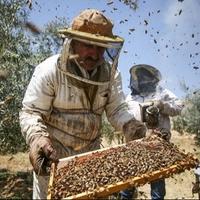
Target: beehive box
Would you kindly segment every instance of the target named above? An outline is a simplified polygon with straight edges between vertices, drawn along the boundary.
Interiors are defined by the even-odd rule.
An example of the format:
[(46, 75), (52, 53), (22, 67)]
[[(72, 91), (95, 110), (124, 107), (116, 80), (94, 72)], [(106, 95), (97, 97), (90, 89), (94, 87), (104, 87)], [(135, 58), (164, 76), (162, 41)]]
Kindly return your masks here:
[(133, 141), (127, 144), (120, 145), (113, 147), (74, 156), (66, 158), (60, 160), (57, 166), (53, 165), (52, 166), (48, 190), (48, 199), (90, 199), (100, 197), (104, 197), (132, 186), (141, 186), (154, 180), (162, 178), (166, 178), (178, 173), (195, 168), (199, 162), (193, 155), (189, 153), (187, 154), (179, 149), (173, 144), (167, 142), (156, 136), (152, 136), (139, 140)]

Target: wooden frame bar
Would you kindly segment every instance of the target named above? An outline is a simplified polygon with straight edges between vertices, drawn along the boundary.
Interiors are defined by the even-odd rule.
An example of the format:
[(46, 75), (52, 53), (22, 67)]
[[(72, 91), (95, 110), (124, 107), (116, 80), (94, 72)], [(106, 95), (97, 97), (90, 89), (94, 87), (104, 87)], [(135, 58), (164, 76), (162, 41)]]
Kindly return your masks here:
[[(89, 191), (85, 192), (79, 194), (64, 198), (62, 199), (93, 199), (99, 197), (105, 197), (109, 195), (120, 191), (130, 187), (133, 186), (141, 186), (152, 181), (162, 178), (167, 178), (173, 175), (173, 174), (177, 174), (195, 167), (195, 164), (191, 162), (185, 162), (181, 161), (177, 164), (171, 166), (167, 168), (163, 168), (159, 170), (136, 177), (133, 177), (125, 181), (117, 182), (119, 183), (109, 185), (105, 185), (105, 187), (101, 187), (97, 188), (93, 191)], [(125, 145), (126, 144), (123, 144), (112, 147), (110, 147), (102, 149), (73, 156), (65, 158), (59, 160), (57, 167), (54, 162), (51, 167), (51, 171), (49, 183), (48, 188), (48, 194), (47, 199), (51, 199), (52, 197), (51, 193), (51, 189), (53, 186), (55, 171), (62, 167), (69, 161), (75, 158), (80, 159), (84, 158), (97, 152), (102, 152), (114, 148)], [(194, 160), (198, 160), (197, 158), (193, 157)]]

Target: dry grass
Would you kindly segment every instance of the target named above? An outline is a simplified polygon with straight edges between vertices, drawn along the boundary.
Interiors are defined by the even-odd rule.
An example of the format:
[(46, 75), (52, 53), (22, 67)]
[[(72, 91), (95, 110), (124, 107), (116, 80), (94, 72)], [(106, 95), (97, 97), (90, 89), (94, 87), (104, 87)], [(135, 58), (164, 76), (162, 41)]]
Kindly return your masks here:
[[(171, 178), (166, 179), (166, 190), (167, 192), (166, 199), (198, 199), (198, 198), (197, 194), (192, 195), (192, 182), (194, 182), (194, 175), (193, 170), (190, 170), (175, 176)], [(10, 173), (21, 172), (26, 172), (30, 174), (29, 176), (31, 176), (30, 171), (32, 168), (29, 161), (28, 157), (28, 153), (18, 153), (14, 155), (0, 155), (0, 169), (7, 169), (5, 170), (12, 172)], [(185, 149), (185, 152), (189, 152), (194, 153), (200, 160), (200, 147), (196, 146), (195, 144), (194, 137), (188, 134), (180, 135), (176, 132), (173, 132), (171, 141), (177, 145), (180, 149)], [(139, 198), (142, 199), (150, 199), (150, 186), (151, 185), (147, 184), (145, 186), (141, 187), (138, 188), (139, 192)], [(7, 186), (5, 185), (6, 183), (3, 184), (4, 188), (1, 188), (4, 190), (3, 193), (6, 193), (6, 189), (12, 182), (8, 180), (13, 180), (13, 178), (8, 177), (7, 182)], [(24, 190), (21, 187), (21, 197), (26, 195), (28, 194), (23, 194), (23, 192), (29, 194), (30, 197), (31, 188)], [(8, 197), (13, 197), (14, 194), (8, 193), (9, 194), (5, 194), (4, 198)], [(108, 146), (104, 140), (104, 147)], [(31, 183), (29, 180), (30, 187), (32, 187)], [(116, 141), (115, 144), (117, 144)]]
[(8, 169), (6, 170), (14, 172), (21, 171), (28, 171), (32, 169), (32, 167), (29, 161), (28, 154), (29, 153), (18, 153), (14, 155), (0, 155), (0, 169)]

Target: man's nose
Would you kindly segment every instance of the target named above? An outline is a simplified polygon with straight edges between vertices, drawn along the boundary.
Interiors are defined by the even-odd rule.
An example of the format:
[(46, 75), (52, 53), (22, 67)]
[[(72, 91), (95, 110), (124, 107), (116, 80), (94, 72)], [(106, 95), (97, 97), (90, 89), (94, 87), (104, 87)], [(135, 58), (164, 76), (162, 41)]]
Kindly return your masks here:
[(97, 56), (98, 54), (98, 47), (94, 45), (91, 45), (89, 51), (90, 55)]

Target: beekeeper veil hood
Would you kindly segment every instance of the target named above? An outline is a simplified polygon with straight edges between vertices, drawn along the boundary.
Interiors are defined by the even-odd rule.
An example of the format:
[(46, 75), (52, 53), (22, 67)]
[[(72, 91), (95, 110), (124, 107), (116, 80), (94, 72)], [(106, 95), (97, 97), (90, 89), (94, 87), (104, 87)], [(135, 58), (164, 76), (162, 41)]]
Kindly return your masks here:
[(141, 95), (147, 95), (147, 94), (155, 92), (158, 84), (161, 79), (161, 74), (158, 69), (155, 68), (155, 67), (148, 65), (142, 64), (140, 65), (136, 65), (131, 68), (130, 69), (130, 88), (133, 96), (134, 95), (138, 94)]
[[(124, 40), (120, 37), (113, 35), (112, 31), (113, 25), (111, 21), (103, 15), (100, 11), (93, 9), (86, 9), (80, 13), (77, 17), (75, 17), (70, 28), (66, 28), (58, 31), (66, 38), (64, 44), (60, 59), (60, 70), (64, 70), (67, 75), (76, 79), (89, 83), (96, 85), (103, 85), (108, 83), (113, 73), (115, 73), (116, 68), (120, 51), (123, 45)], [(72, 47), (73, 40), (88, 44), (88, 45), (92, 45), (104, 48), (105, 49), (102, 60), (96, 64), (95, 68), (103, 64), (109, 66), (110, 76), (105, 80), (100, 80), (100, 82), (92, 81), (89, 78), (81, 77), (70, 72), (67, 68), (67, 64), (70, 60), (74, 60), (77, 64), (78, 57), (79, 55), (74, 54)]]

